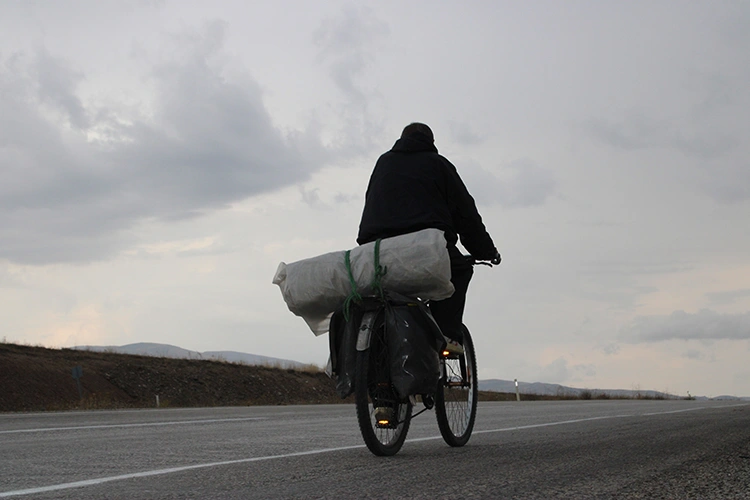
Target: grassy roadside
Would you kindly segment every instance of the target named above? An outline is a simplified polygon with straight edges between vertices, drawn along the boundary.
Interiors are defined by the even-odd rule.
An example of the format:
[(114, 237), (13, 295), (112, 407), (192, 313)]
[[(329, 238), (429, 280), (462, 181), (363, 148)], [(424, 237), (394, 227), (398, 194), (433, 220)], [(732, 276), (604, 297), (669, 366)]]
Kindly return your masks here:
[[(298, 371), (264, 366), (255, 366), (209, 360), (190, 360), (64, 349), (55, 349), (0, 343), (0, 411), (37, 411), (89, 409), (136, 408), (155, 407), (158, 395), (160, 407), (180, 407), (336, 403), (343, 402), (335, 393), (333, 381), (319, 370), (307, 369)], [(82, 367), (81, 396), (72, 373), (75, 366)]]
[[(257, 366), (213, 360), (191, 360), (65, 349), (54, 349), (6, 343), (0, 343), (0, 412), (136, 408), (154, 408), (159, 403), (159, 407), (185, 407), (353, 403), (352, 397), (342, 400), (335, 394), (335, 382), (314, 366), (298, 370), (267, 366)], [(604, 394), (583, 393), (577, 396), (520, 395), (523, 401), (574, 399), (612, 399)], [(515, 401), (516, 394), (480, 391), (480, 401)], [(81, 367), (80, 394), (72, 373), (76, 366)]]

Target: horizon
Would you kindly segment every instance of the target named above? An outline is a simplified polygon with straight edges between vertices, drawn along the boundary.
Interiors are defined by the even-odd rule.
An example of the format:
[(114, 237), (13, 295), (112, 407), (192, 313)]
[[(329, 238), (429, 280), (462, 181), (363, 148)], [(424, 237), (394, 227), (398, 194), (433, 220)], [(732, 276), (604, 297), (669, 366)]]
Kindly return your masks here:
[[(661, 394), (681, 399), (690, 398), (702, 398), (713, 399), (727, 397), (741, 399), (750, 399), (750, 396), (735, 395), (727, 393), (720, 393), (716, 396), (709, 394), (691, 394), (681, 395), (662, 390), (650, 388), (623, 388), (583, 387), (566, 386), (562, 384), (540, 381), (526, 381), (518, 380), (519, 387), (523, 385), (540, 385), (558, 387), (575, 391), (589, 391), (594, 393), (610, 394), (620, 392), (650, 394), (648, 393)], [(295, 360), (271, 357), (261, 354), (227, 350), (199, 351), (194, 351), (175, 345), (150, 342), (136, 342), (129, 344), (117, 346), (113, 345), (81, 345), (59, 348), (48, 347), (39, 345), (17, 344), (15, 345), (26, 345), (30, 347), (39, 347), (53, 349), (65, 349), (88, 350), (92, 348), (99, 348), (105, 350), (96, 352), (111, 352), (107, 350), (144, 345), (152, 346), (156, 349), (161, 349), (165, 347), (178, 349), (178, 350), (197, 355), (230, 353), (250, 356), (274, 362), (289, 362), (304, 366), (312, 365)], [(111, 351), (121, 354), (133, 354), (154, 357), (160, 357), (184, 359), (194, 359), (192, 358), (182, 358), (176, 355), (168, 355), (163, 352), (154, 351), (150, 352), (146, 351), (141, 352)], [(198, 360), (209, 361), (218, 361), (242, 364), (257, 364), (259, 363), (240, 360), (228, 360), (209, 356)], [(479, 383), (498, 382), (514, 384), (516, 380), (493, 378), (480, 378)], [(311, 364), (321, 371), (325, 370), (325, 366)]]
[(474, 270), (464, 320), (475, 339), (481, 377), (547, 381), (572, 386), (659, 386), (677, 394), (750, 393), (750, 233), (746, 230), (750, 207), (750, 30), (750, 2), (687, 3), (677, 0), (637, 3), (468, 1), (459, 4), (386, 0), (365, 6), (345, 0), (263, 2), (171, 0), (125, 2), (78, 0), (71, 2), (0, 2), (0, 299), (6, 339), (52, 346), (131, 344), (139, 338), (198, 351), (231, 350), (325, 365), (329, 339), (313, 337), (304, 321), (290, 313), (272, 279), (278, 265), (354, 247), (370, 173), (378, 156), (391, 148), (405, 124), (419, 120), (432, 128), (438, 150), (456, 166), (504, 260), (499, 267)]

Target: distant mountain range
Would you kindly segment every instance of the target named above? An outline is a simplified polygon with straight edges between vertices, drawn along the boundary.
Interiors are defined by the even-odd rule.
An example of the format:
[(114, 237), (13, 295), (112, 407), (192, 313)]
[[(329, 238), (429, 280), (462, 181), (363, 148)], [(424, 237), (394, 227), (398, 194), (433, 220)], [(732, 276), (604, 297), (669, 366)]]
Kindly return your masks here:
[[(676, 396), (652, 390), (588, 389), (575, 388), (557, 384), (543, 383), (538, 382), (530, 383), (518, 381), (520, 394), (527, 394), (557, 396), (578, 396), (587, 391), (594, 396), (603, 393), (613, 397), (634, 397), (640, 394), (642, 397), (651, 398), (673, 398)], [(483, 390), (510, 393), (515, 393), (515, 382), (506, 380), (495, 379), (479, 380), (479, 389)]]
[[(646, 398), (676, 398), (677, 396), (653, 390), (595, 389), (586, 389), (576, 388), (555, 384), (535, 382), (531, 383), (518, 381), (519, 393), (526, 394), (560, 396), (579, 396), (587, 390), (594, 398), (599, 394), (605, 394), (611, 397), (623, 397), (634, 398), (640, 396)], [(508, 393), (515, 393), (515, 381), (495, 379), (479, 380), (479, 389), (489, 391)], [(749, 401), (750, 397), (739, 397), (724, 395), (711, 398), (700, 396), (695, 397), (696, 400), (738, 400)]]
[(166, 344), (142, 342), (120, 346), (94, 346), (86, 345), (73, 347), (73, 349), (101, 352), (108, 352), (170, 358), (187, 359), (217, 360), (250, 365), (258, 365), (285, 368), (303, 368), (306, 364), (295, 361), (258, 355), (232, 351), (215, 351), (197, 352)]

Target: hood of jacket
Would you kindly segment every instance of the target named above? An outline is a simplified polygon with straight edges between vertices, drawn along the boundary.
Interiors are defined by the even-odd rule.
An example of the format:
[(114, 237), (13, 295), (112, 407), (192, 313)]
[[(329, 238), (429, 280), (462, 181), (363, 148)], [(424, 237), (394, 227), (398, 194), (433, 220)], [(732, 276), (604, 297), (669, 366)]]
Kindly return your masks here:
[(398, 139), (391, 150), (397, 152), (404, 152), (408, 153), (419, 152), (430, 152), (437, 153), (438, 151), (433, 142), (432, 142), (424, 135), (419, 133), (408, 137)]

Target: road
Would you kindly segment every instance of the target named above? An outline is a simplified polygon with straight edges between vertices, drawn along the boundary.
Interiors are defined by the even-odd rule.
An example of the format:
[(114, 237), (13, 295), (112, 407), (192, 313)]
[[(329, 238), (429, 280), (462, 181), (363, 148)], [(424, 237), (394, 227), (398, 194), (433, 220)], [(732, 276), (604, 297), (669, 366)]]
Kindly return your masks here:
[(473, 439), (463, 448), (450, 448), (441, 441), (432, 411), (414, 420), (406, 445), (396, 457), (376, 458), (363, 446), (351, 405), (211, 408), (16, 414), (0, 414), (0, 498), (140, 499), (185, 498), (639, 498), (750, 498), (750, 404), (741, 402), (657, 401), (561, 401), (481, 403)]

